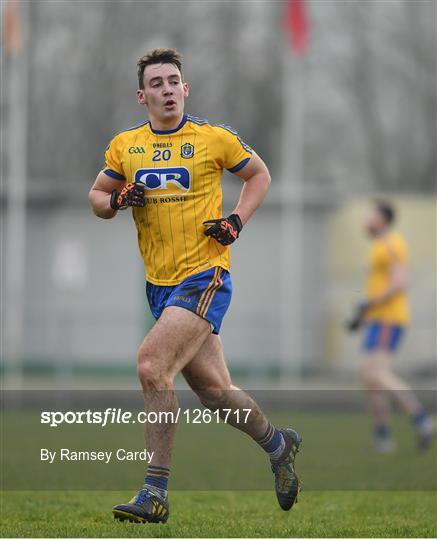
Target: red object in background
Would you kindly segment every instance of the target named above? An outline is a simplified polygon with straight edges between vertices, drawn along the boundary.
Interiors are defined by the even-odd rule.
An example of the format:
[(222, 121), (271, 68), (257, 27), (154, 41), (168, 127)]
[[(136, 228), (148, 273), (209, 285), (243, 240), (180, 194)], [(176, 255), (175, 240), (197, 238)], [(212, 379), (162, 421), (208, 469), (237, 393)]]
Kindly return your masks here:
[(3, 42), (6, 52), (11, 53), (18, 51), (22, 48), (23, 42), (20, 15), (20, 8), (21, 8), (19, 0), (9, 0), (4, 7), (4, 13)]
[(284, 21), (284, 27), (289, 39), (290, 45), (293, 51), (297, 54), (304, 54), (307, 48), (309, 39), (309, 22), (307, 8), (305, 4), (305, 0), (285, 0)]

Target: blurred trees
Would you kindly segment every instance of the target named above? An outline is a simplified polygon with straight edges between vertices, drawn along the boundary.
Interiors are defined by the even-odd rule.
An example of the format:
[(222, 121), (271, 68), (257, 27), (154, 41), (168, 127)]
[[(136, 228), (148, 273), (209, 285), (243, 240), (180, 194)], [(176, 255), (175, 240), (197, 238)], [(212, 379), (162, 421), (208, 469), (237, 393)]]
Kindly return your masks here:
[[(280, 171), (280, 146), (282, 114), (281, 92), (284, 46), (281, 23), (281, 4), (277, 2), (124, 1), (65, 2), (56, 0), (31, 2), (29, 98), (29, 173), (32, 178), (43, 179), (45, 184), (72, 183), (81, 191), (87, 189), (102, 164), (104, 148), (113, 134), (143, 120), (144, 112), (135, 102), (137, 58), (150, 48), (157, 46), (176, 46), (185, 55), (185, 74), (192, 87), (186, 110), (212, 121), (230, 123), (267, 160), (276, 176)], [(309, 4), (312, 22), (310, 51), (306, 59), (305, 182), (311, 184), (325, 183), (346, 194), (376, 190), (420, 192), (434, 192), (436, 170), (436, 42), (434, 1), (382, 0), (377, 2), (314, 0)]]
[(375, 190), (417, 192), (430, 192), (435, 190), (436, 170), (436, 58), (436, 3), (432, 1), (400, 1), (394, 2), (382, 0), (377, 2), (344, 1), (313, 2), (313, 46), (308, 73), (309, 99), (309, 113), (306, 162), (310, 177), (325, 176), (336, 181), (343, 192), (365, 192)]

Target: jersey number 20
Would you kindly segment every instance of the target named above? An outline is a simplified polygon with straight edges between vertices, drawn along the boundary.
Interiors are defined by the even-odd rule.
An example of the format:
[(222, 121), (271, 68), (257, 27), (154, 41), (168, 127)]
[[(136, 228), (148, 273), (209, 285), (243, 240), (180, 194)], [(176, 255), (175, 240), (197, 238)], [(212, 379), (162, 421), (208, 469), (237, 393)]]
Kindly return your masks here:
[(162, 151), (160, 150), (154, 150), (154, 154), (152, 160), (153, 162), (164, 160), (164, 161), (168, 161), (169, 160), (171, 156), (171, 151), (168, 149), (166, 149)]

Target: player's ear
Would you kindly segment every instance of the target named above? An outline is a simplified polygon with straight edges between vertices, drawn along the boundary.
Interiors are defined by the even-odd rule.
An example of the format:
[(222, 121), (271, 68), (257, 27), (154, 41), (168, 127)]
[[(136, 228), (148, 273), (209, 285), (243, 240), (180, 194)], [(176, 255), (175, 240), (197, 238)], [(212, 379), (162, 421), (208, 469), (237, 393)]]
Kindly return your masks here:
[(142, 89), (138, 89), (136, 92), (137, 102), (141, 105), (147, 105), (146, 97), (145, 95), (145, 91)]
[(183, 83), (184, 97), (188, 97), (189, 95), (189, 86), (187, 82), (185, 82)]

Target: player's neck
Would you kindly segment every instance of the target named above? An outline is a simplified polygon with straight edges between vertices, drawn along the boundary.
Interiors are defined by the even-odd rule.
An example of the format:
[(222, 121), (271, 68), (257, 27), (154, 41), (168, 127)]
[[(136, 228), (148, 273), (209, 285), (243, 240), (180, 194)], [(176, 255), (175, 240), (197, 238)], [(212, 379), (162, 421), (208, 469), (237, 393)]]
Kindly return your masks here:
[(153, 116), (149, 115), (151, 125), (154, 131), (167, 131), (175, 129), (179, 126), (182, 121), (184, 113), (182, 112), (181, 114), (173, 118), (168, 119), (167, 121), (157, 118)]
[(380, 230), (376, 235), (375, 234), (376, 238), (378, 238), (382, 239), (390, 235), (391, 229), (388, 227), (385, 228)]

